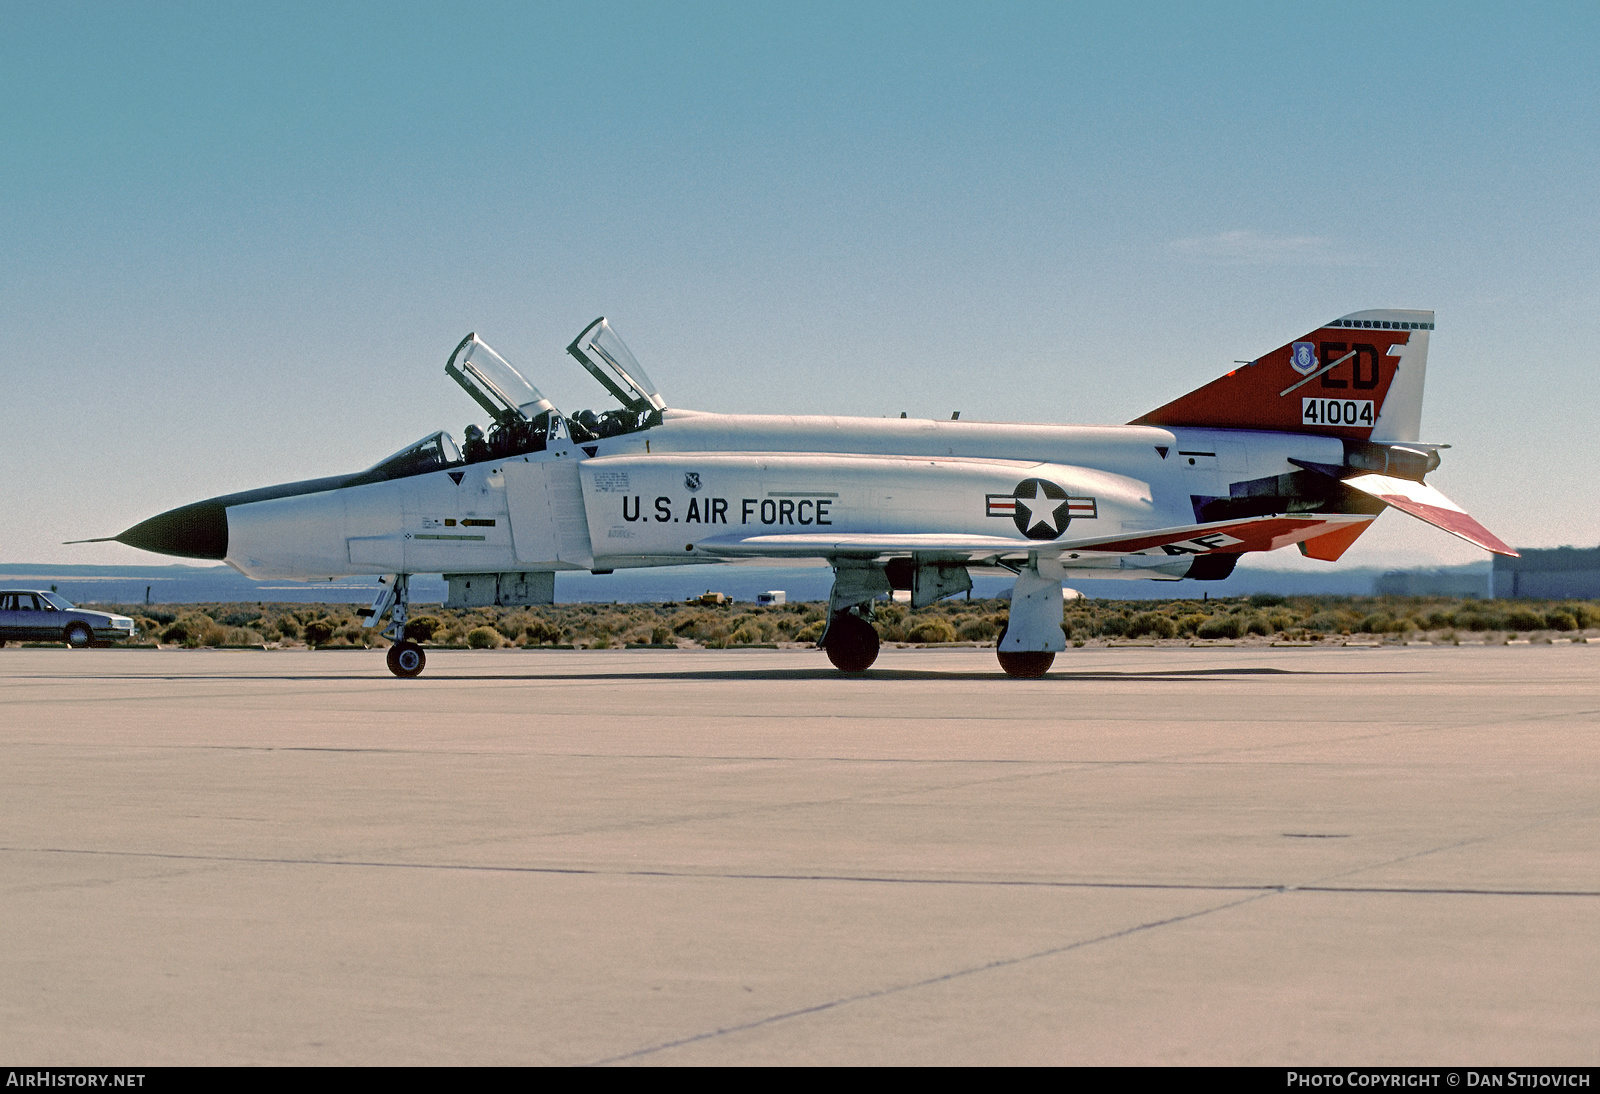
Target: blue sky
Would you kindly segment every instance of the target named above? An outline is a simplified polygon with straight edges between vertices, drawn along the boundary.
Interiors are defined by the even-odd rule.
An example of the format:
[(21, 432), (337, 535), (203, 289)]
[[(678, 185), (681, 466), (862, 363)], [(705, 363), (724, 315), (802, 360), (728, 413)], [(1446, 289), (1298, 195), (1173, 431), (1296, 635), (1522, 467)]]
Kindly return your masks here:
[[(1529, 546), (1600, 543), (1592, 444), (1599, 320), (1600, 9), (1592, 5), (611, 4), (399, 5), (29, 4), (0, 7), (0, 378), (12, 427), (0, 453), (12, 518), (0, 525), (0, 561), (156, 562), (121, 545), (60, 546), (62, 540), (113, 533), (170, 506), (237, 489), (358, 469), (428, 432), (481, 417), (441, 371), (459, 337), (475, 329), (568, 410), (605, 401), (561, 349), (594, 315), (608, 314), (673, 405), (712, 410), (1123, 422), (1339, 314), (1377, 306), (1436, 309), (1424, 434), (1455, 445), (1432, 480), (1507, 540)], [(1349, 565), (1470, 561), (1476, 549), (1390, 513), (1347, 555)]]

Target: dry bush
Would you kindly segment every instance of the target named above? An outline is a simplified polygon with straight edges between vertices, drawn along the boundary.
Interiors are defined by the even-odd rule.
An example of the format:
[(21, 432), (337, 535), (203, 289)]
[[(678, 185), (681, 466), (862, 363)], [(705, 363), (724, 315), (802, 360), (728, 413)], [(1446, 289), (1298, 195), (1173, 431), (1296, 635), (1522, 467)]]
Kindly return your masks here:
[(1130, 620), (1125, 633), (1129, 637), (1134, 638), (1146, 635), (1159, 639), (1169, 639), (1176, 636), (1177, 628), (1171, 617), (1163, 612), (1152, 612), (1148, 611), (1139, 613)]
[(1211, 617), (1197, 629), (1197, 636), (1202, 639), (1237, 639), (1243, 635), (1245, 628), (1244, 621), (1237, 615), (1220, 613)]
[(1527, 608), (1515, 608), (1505, 616), (1505, 623), (1513, 630), (1520, 632), (1529, 632), (1543, 629), (1545, 622), (1544, 616)]
[(1557, 609), (1547, 613), (1545, 617), (1545, 626), (1552, 631), (1566, 632), (1578, 629), (1579, 624), (1573, 614), (1565, 610)]
[(961, 620), (957, 626), (957, 635), (959, 639), (966, 641), (984, 641), (994, 638), (998, 632), (998, 628), (991, 617), (977, 616), (969, 616)]
[(1119, 637), (1127, 633), (1130, 618), (1120, 612), (1106, 615), (1095, 617), (1094, 626), (1094, 634), (1106, 637)]
[(526, 645), (542, 645), (558, 643), (562, 640), (563, 636), (561, 628), (544, 619), (540, 618), (526, 624), (522, 633)]
[(957, 641), (957, 632), (954, 626), (946, 619), (940, 616), (924, 616), (913, 619), (905, 632), (907, 641), (919, 643), (943, 643)]

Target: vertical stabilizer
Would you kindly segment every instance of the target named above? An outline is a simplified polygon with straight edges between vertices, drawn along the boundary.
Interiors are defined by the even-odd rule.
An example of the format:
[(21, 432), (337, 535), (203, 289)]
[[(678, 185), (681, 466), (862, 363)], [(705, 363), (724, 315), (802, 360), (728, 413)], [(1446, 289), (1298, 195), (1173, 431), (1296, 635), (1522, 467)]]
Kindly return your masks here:
[(1384, 443), (1415, 441), (1420, 437), (1420, 415), (1429, 336), (1434, 324), (1434, 312), (1415, 310), (1373, 310), (1349, 314), (1307, 334), (1135, 420), (1132, 424), (1268, 430), (1309, 433)]
[[(1392, 347), (1395, 374), (1369, 440), (1375, 443), (1391, 444), (1418, 441), (1421, 436), (1421, 409), (1431, 328), (1412, 331), (1406, 342)], [(1433, 326), (1433, 312), (1426, 312), (1427, 328)]]

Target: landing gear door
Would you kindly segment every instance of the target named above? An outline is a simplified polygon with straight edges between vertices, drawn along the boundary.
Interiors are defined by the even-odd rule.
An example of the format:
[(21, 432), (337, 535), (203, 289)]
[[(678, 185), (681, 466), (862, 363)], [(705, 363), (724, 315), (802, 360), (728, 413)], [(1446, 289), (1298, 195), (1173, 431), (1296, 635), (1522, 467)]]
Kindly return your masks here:
[(665, 404), (652, 382), (627, 347), (609, 326), (604, 316), (589, 325), (567, 349), (626, 409), (640, 413), (665, 409)]

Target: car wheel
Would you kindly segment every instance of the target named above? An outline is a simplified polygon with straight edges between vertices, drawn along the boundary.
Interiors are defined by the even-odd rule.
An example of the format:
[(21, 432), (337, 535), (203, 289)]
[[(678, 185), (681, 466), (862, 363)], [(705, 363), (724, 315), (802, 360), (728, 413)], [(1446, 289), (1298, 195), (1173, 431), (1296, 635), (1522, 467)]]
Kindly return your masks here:
[(390, 646), (386, 656), (386, 662), (391, 672), (399, 678), (414, 678), (422, 673), (426, 662), (425, 653), (416, 643), (406, 640)]
[(91, 645), (93, 638), (91, 630), (84, 623), (73, 623), (66, 627), (64, 633), (64, 639), (69, 646), (76, 649), (87, 648)]
[(831, 663), (841, 671), (851, 673), (863, 672), (873, 664), (880, 651), (880, 640), (874, 628), (865, 619), (848, 612), (843, 612), (836, 615), (826, 637), (825, 651)]

